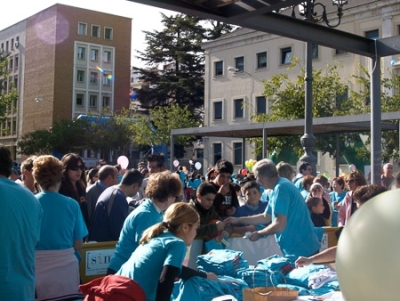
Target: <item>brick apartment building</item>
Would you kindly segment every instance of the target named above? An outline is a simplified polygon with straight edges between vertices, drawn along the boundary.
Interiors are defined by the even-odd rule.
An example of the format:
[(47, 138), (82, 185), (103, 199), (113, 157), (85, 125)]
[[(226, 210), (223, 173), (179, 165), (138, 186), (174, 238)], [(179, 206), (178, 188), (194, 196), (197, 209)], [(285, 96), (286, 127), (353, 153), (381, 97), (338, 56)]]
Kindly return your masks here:
[(90, 112), (97, 114), (104, 110), (116, 112), (129, 107), (131, 43), (131, 19), (124, 17), (58, 4), (56, 4), (20, 22), (0, 31), (0, 51), (10, 53), (9, 66), (9, 76), (5, 83), (6, 90), (15, 85), (19, 94), (19, 98), (13, 109), (9, 110), (7, 117), (0, 127), (0, 143), (9, 146), (15, 159), (18, 157), (16, 145), (18, 140), (23, 134), (40, 129), (49, 129), (55, 121), (61, 119), (71, 119)]

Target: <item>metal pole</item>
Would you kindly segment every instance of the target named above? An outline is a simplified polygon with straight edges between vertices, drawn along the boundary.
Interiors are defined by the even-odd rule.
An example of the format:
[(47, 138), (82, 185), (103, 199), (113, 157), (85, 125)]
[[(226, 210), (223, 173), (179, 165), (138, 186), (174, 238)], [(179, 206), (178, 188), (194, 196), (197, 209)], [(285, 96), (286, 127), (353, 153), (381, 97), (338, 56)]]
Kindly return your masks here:
[(246, 143), (246, 139), (244, 138), (242, 138), (242, 169), (247, 168), (245, 167), (246, 153), (245, 149), (246, 149), (245, 145)]
[(170, 139), (170, 160), (169, 164), (171, 172), (174, 168), (173, 166), (174, 156), (174, 139), (175, 139), (174, 135), (171, 134)]
[(339, 133), (336, 133), (336, 158), (335, 162), (336, 170), (336, 177), (340, 176), (339, 175), (339, 161), (340, 155), (339, 140), (340, 136), (339, 138)]
[(312, 151), (315, 144), (315, 137), (312, 132), (313, 121), (312, 108), (312, 46), (312, 42), (306, 42), (306, 54), (305, 59), (306, 63), (305, 86), (305, 132), (301, 139), (301, 144), (305, 152), (305, 154), (300, 158), (300, 162), (307, 162), (311, 164), (312, 169), (314, 176), (316, 173), (316, 164), (317, 160)]
[(380, 102), (381, 86), (380, 73), (381, 69), (379, 57), (374, 57), (371, 61), (372, 74), (370, 86), (371, 106), (371, 184), (380, 184), (381, 166), (382, 162), (381, 155), (381, 100)]
[(262, 158), (266, 158), (267, 156), (267, 131), (264, 127), (263, 129), (263, 140), (262, 144), (263, 142), (262, 149)]

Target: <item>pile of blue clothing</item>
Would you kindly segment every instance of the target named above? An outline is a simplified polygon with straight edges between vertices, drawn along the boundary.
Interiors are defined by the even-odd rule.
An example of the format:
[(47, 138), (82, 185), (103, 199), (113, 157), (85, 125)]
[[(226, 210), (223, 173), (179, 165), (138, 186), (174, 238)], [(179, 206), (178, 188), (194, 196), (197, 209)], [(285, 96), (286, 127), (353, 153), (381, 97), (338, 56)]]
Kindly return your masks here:
[(218, 275), (225, 276), (229, 276), (235, 278), (239, 278), (238, 275), (242, 270), (246, 270), (249, 266), (248, 261), (243, 258), (243, 252), (227, 249), (221, 250), (213, 250), (203, 255), (199, 255), (196, 262), (198, 266), (198, 271), (208, 272), (212, 272)]
[(279, 284), (284, 282), (284, 276), (289, 272), (294, 269), (293, 263), (288, 259), (284, 257), (278, 255), (274, 255), (265, 259), (259, 260), (254, 268), (249, 268), (240, 272), (239, 271), (239, 276), (251, 287), (276, 286)]
[(217, 281), (213, 280), (209, 280), (204, 278), (198, 277), (192, 277), (186, 281), (181, 280), (175, 283), (174, 289), (172, 295), (171, 301), (210, 301), (214, 298), (220, 296), (227, 295), (231, 295), (238, 300), (243, 300), (243, 290), (248, 287), (246, 283), (242, 280), (226, 276), (220, 276)]

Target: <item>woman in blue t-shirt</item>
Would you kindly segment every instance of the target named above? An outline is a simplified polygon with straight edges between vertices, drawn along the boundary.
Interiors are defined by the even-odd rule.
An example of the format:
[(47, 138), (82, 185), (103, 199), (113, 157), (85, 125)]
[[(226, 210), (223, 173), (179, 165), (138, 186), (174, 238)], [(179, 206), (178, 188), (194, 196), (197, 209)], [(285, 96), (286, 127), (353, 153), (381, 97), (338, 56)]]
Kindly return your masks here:
[(347, 191), (347, 190), (343, 189), (345, 188), (345, 183), (343, 178), (341, 177), (334, 177), (332, 181), (332, 187), (334, 191), (330, 192), (329, 194), (331, 199), (332, 209), (332, 227), (337, 227), (338, 225), (338, 212), (346, 195)]
[(163, 222), (158, 223), (146, 230), (141, 238), (139, 247), (133, 252), (130, 258), (120, 269), (116, 274), (130, 278), (137, 282), (145, 292), (147, 301), (169, 301), (170, 299), (176, 277), (180, 277), (186, 279), (192, 276), (198, 276), (210, 279), (216, 279), (216, 275), (212, 273), (202, 273), (183, 266), (183, 262), (187, 251), (187, 246), (191, 245), (197, 233), (197, 229), (199, 222), (199, 215), (193, 207), (182, 202), (172, 204), (166, 211), (163, 218)]

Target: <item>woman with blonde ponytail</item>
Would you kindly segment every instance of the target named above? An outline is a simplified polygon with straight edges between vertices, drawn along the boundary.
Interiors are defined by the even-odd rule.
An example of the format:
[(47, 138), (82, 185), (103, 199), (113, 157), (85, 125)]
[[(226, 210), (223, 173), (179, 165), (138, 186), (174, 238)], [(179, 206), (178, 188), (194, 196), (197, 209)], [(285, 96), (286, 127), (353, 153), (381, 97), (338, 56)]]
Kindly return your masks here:
[(116, 274), (130, 278), (137, 282), (143, 289), (146, 295), (146, 301), (168, 301), (170, 300), (174, 282), (177, 277), (187, 279), (193, 276), (198, 276), (210, 279), (217, 279), (216, 275), (212, 273), (201, 273), (187, 267), (181, 266), (186, 255), (187, 247), (191, 245), (196, 235), (196, 231), (199, 223), (199, 215), (191, 206), (182, 202), (171, 204), (171, 206), (165, 211), (163, 221), (152, 226), (145, 231), (140, 241), (140, 245), (132, 254), (130, 258), (121, 268)]

